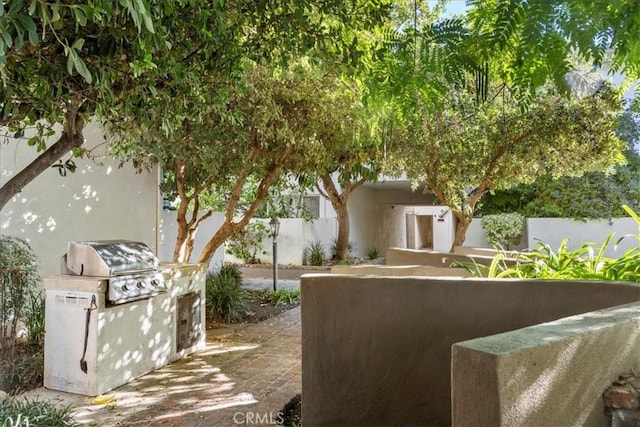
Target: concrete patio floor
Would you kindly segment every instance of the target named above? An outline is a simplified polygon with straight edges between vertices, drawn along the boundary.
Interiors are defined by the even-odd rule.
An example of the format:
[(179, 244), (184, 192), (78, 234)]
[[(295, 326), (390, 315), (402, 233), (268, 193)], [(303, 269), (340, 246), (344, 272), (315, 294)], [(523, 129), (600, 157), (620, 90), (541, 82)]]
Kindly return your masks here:
[[(49, 400), (61, 406), (72, 406), (75, 420), (84, 425), (101, 426), (180, 426), (184, 427), (209, 426), (257, 425), (274, 424), (279, 418), (279, 411), (297, 394), (301, 392), (301, 361), (300, 306), (279, 315), (256, 324), (232, 325), (228, 328), (207, 330), (207, 347), (203, 350), (141, 377), (106, 394), (112, 401), (98, 405), (92, 403), (93, 398), (41, 388), (24, 394), (30, 400)], [(268, 287), (267, 281), (252, 281), (247, 287)], [(285, 287), (294, 287), (299, 284), (292, 281)]]

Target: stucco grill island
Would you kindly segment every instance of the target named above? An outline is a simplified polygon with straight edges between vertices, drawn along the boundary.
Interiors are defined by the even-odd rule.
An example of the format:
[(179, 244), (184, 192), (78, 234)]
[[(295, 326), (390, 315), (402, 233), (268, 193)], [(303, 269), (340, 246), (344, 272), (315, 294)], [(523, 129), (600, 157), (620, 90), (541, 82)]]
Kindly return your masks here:
[(204, 347), (205, 343), (205, 267), (199, 264), (161, 264), (147, 244), (124, 240), (70, 242), (61, 262), (61, 275), (45, 277), (43, 281), (46, 295), (45, 369), (44, 384), (47, 388), (92, 396), (99, 395)]

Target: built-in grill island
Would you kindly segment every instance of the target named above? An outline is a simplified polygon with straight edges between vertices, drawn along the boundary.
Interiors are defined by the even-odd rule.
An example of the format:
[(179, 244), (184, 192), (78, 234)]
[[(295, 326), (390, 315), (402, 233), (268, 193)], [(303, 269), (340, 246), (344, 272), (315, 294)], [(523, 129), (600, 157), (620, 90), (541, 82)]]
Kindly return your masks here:
[(143, 243), (123, 240), (70, 242), (61, 261), (62, 275), (45, 277), (43, 281), (46, 297), (45, 322), (45, 358), (44, 387), (52, 389), (92, 396), (99, 395), (191, 353), (203, 349), (205, 345), (205, 285), (206, 269), (203, 264), (160, 264), (148, 246)]

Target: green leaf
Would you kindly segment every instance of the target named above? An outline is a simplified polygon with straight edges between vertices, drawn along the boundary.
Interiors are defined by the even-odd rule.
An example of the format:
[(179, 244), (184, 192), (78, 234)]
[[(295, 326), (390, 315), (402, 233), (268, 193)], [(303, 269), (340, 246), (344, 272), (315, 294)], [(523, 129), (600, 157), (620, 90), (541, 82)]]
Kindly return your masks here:
[(146, 13), (142, 14), (143, 19), (145, 26), (145, 27), (150, 33), (154, 33), (154, 30), (153, 23), (149, 14), (150, 13), (144, 12)]
[[(8, 117), (11, 113), (13, 109), (13, 103), (11, 102), (6, 102), (3, 109), (4, 117)], [(2, 62), (0, 56), (0, 63)]]
[(79, 7), (73, 7), (72, 9), (74, 13), (76, 21), (80, 26), (85, 26), (87, 22), (87, 19), (83, 10)]
[(68, 49), (65, 46), (65, 50), (66, 50), (68, 55), (67, 62), (67, 71), (69, 75), (73, 74), (74, 62), (74, 56), (76, 55), (74, 50)]
[(52, 11), (52, 15), (50, 21), (52, 23), (54, 23), (60, 20), (61, 17), (59, 11), (60, 7), (57, 5), (52, 5), (51, 7)]
[(74, 173), (77, 169), (77, 167), (75, 163), (72, 159), (68, 159), (65, 163), (65, 168), (71, 172), (72, 173)]
[(92, 81), (92, 76), (85, 63), (81, 58), (76, 55), (74, 57), (74, 65), (79, 74), (90, 84)]
[(79, 38), (78, 40), (77, 38), (71, 47), (77, 51), (81, 50), (84, 45), (85, 41), (83, 38)]
[(38, 38), (37, 29), (35, 24), (32, 18), (28, 16), (20, 16), (17, 18), (21, 25), (28, 33), (29, 40), (33, 46), (38, 43)]
[(23, 6), (23, 0), (11, 0), (10, 5), (8, 13), (11, 14), (15, 14), (19, 12)]

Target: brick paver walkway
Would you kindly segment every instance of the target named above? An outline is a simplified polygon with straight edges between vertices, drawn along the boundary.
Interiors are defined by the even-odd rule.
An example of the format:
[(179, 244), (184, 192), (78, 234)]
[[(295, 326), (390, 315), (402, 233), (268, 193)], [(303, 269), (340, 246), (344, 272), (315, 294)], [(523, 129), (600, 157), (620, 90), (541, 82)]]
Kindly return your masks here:
[[(108, 393), (115, 398), (111, 403), (100, 405), (91, 405), (91, 398), (81, 397), (70, 401), (73, 406), (76, 420), (83, 424), (99, 426), (162, 426), (196, 427), (274, 424), (278, 419), (278, 412), (292, 397), (301, 392), (301, 361), (300, 306), (257, 324), (234, 326), (229, 335), (208, 336), (206, 349), (162, 368)], [(42, 396), (30, 396), (42, 399), (57, 400), (62, 403), (65, 398), (44, 389)]]

